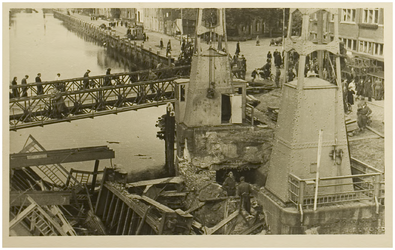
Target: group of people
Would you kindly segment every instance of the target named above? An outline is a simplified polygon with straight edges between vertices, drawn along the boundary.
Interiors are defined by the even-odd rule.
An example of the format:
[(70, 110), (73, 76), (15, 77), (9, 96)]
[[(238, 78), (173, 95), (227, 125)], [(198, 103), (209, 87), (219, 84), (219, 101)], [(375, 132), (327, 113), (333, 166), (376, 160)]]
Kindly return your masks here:
[[(171, 55), (171, 50), (172, 50), (170, 38), (169, 40), (166, 47), (166, 57), (172, 56)], [(159, 48), (162, 50), (164, 47), (164, 43), (162, 38), (161, 37), (159, 44)]]
[(345, 112), (350, 113), (352, 110), (352, 105), (354, 105), (354, 95), (356, 96), (355, 100), (365, 100), (365, 98), (370, 102), (373, 98), (376, 100), (382, 100), (384, 93), (384, 88), (382, 80), (380, 79), (375, 80), (372, 84), (372, 78), (367, 78), (363, 80), (362, 79), (358, 79), (344, 80), (343, 83), (343, 93), (345, 104)]
[(240, 42), (238, 41), (236, 45), (236, 48), (234, 56), (232, 57), (231, 64), (231, 68), (236, 70), (235, 75), (236, 73), (237, 78), (241, 79), (245, 79), (247, 68), (247, 63), (246, 59), (244, 55), (240, 54), (241, 51), (240, 46)]
[[(11, 88), (12, 90), (10, 94), (10, 98), (14, 98), (27, 97), (28, 95), (27, 79), (30, 77), (28, 75), (24, 75), (26, 76), (21, 80), (21, 86), (23, 87), (18, 87), (17, 78), (18, 77), (14, 77), (11, 83)], [(38, 73), (35, 79), (35, 81), (37, 89), (37, 95), (41, 95), (44, 94), (44, 89), (42, 85), (41, 77), (41, 73)]]
[(177, 62), (177, 66), (180, 65), (190, 65), (192, 61), (192, 59), (194, 48), (193, 44), (187, 40), (183, 39), (182, 38), (181, 47), (181, 52), (178, 58)]
[(241, 206), (249, 213), (251, 213), (251, 202), (250, 198), (252, 190), (251, 186), (249, 183), (245, 182), (245, 177), (241, 175), (239, 184), (238, 185), (233, 174), (234, 173), (230, 171), (227, 176), (222, 185), (222, 187), (229, 197), (236, 196), (241, 198)]

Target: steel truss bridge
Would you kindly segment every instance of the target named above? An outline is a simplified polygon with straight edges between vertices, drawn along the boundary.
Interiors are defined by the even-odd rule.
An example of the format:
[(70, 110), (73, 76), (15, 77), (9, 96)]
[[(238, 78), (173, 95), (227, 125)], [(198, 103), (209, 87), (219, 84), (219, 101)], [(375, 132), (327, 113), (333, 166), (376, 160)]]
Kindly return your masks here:
[[(87, 118), (92, 118), (100, 116), (162, 105), (174, 101), (175, 95), (175, 79), (183, 77), (189, 77), (190, 65), (178, 67), (140, 71), (107, 75), (96, 76), (85, 78), (84, 77), (23, 85), (10, 86), (10, 93), (14, 89), (18, 90), (20, 97), (11, 97), (9, 103), (9, 119), (10, 129), (15, 131), (19, 129), (27, 128)], [(37, 89), (40, 84), (43, 89), (43, 93), (39, 95)], [(27, 92), (27, 96), (22, 95)]]

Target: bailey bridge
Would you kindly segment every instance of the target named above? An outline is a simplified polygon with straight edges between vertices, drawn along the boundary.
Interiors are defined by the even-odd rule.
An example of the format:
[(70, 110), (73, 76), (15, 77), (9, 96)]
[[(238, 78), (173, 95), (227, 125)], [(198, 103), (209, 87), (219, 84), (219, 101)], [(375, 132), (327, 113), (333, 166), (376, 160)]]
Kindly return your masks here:
[[(10, 92), (16, 88), (21, 97), (11, 97), (9, 100), (9, 118), (10, 130), (15, 130), (64, 122), (69, 122), (76, 120), (118, 113), (127, 111), (159, 106), (174, 101), (175, 95), (175, 91), (176, 79), (189, 77), (190, 65), (153, 70), (147, 70), (107, 75), (94, 76), (87, 78), (83, 77), (37, 83), (32, 83), (25, 85), (10, 86)], [(57, 108), (59, 101), (64, 102), (62, 112)], [(38, 84), (43, 87), (43, 93), (39, 95), (37, 89)], [(57, 94), (54, 89), (61, 89)], [(233, 72), (236, 78), (238, 72)], [(26, 92), (26, 96), (22, 95)]]

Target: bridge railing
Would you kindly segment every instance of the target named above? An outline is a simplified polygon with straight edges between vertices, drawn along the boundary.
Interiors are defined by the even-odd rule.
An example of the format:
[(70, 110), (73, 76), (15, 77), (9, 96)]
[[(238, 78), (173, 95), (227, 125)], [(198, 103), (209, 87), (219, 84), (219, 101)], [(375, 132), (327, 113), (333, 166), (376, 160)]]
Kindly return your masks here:
[[(328, 205), (333, 205), (348, 202), (352, 202), (365, 200), (374, 203), (376, 203), (384, 197), (381, 197), (382, 181), (381, 182), (382, 173), (372, 173), (368, 174), (359, 174), (344, 176), (328, 177), (320, 178), (319, 181), (318, 188), (317, 207)], [(314, 179), (303, 179), (291, 173), (288, 179), (288, 190), (289, 200), (299, 209), (301, 208), (306, 209), (313, 208), (315, 200), (314, 193), (316, 184)]]
[(10, 102), (24, 101), (31, 97), (38, 96), (38, 88), (42, 87), (43, 89), (41, 95), (52, 94), (52, 91), (56, 88), (62, 91), (74, 91), (92, 88), (98, 88), (115, 85), (128, 84), (151, 80), (166, 79), (174, 77), (189, 77), (190, 69), (190, 65), (177, 67), (149, 70), (138, 71), (105, 75), (94, 76), (86, 78), (84, 77), (67, 79), (56, 81), (46, 81), (39, 83), (31, 83), (24, 85), (9, 86), (10, 90), (17, 90), (19, 96), (10, 95)]

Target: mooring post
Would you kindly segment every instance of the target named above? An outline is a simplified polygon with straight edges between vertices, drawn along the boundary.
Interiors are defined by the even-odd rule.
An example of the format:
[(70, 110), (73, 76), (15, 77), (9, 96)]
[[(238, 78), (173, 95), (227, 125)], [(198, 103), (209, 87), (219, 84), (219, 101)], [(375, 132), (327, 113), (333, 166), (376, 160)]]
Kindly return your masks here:
[(95, 164), (93, 174), (91, 188), (91, 192), (93, 195), (95, 188), (96, 182), (98, 170), (99, 164), (99, 160), (95, 160)]

